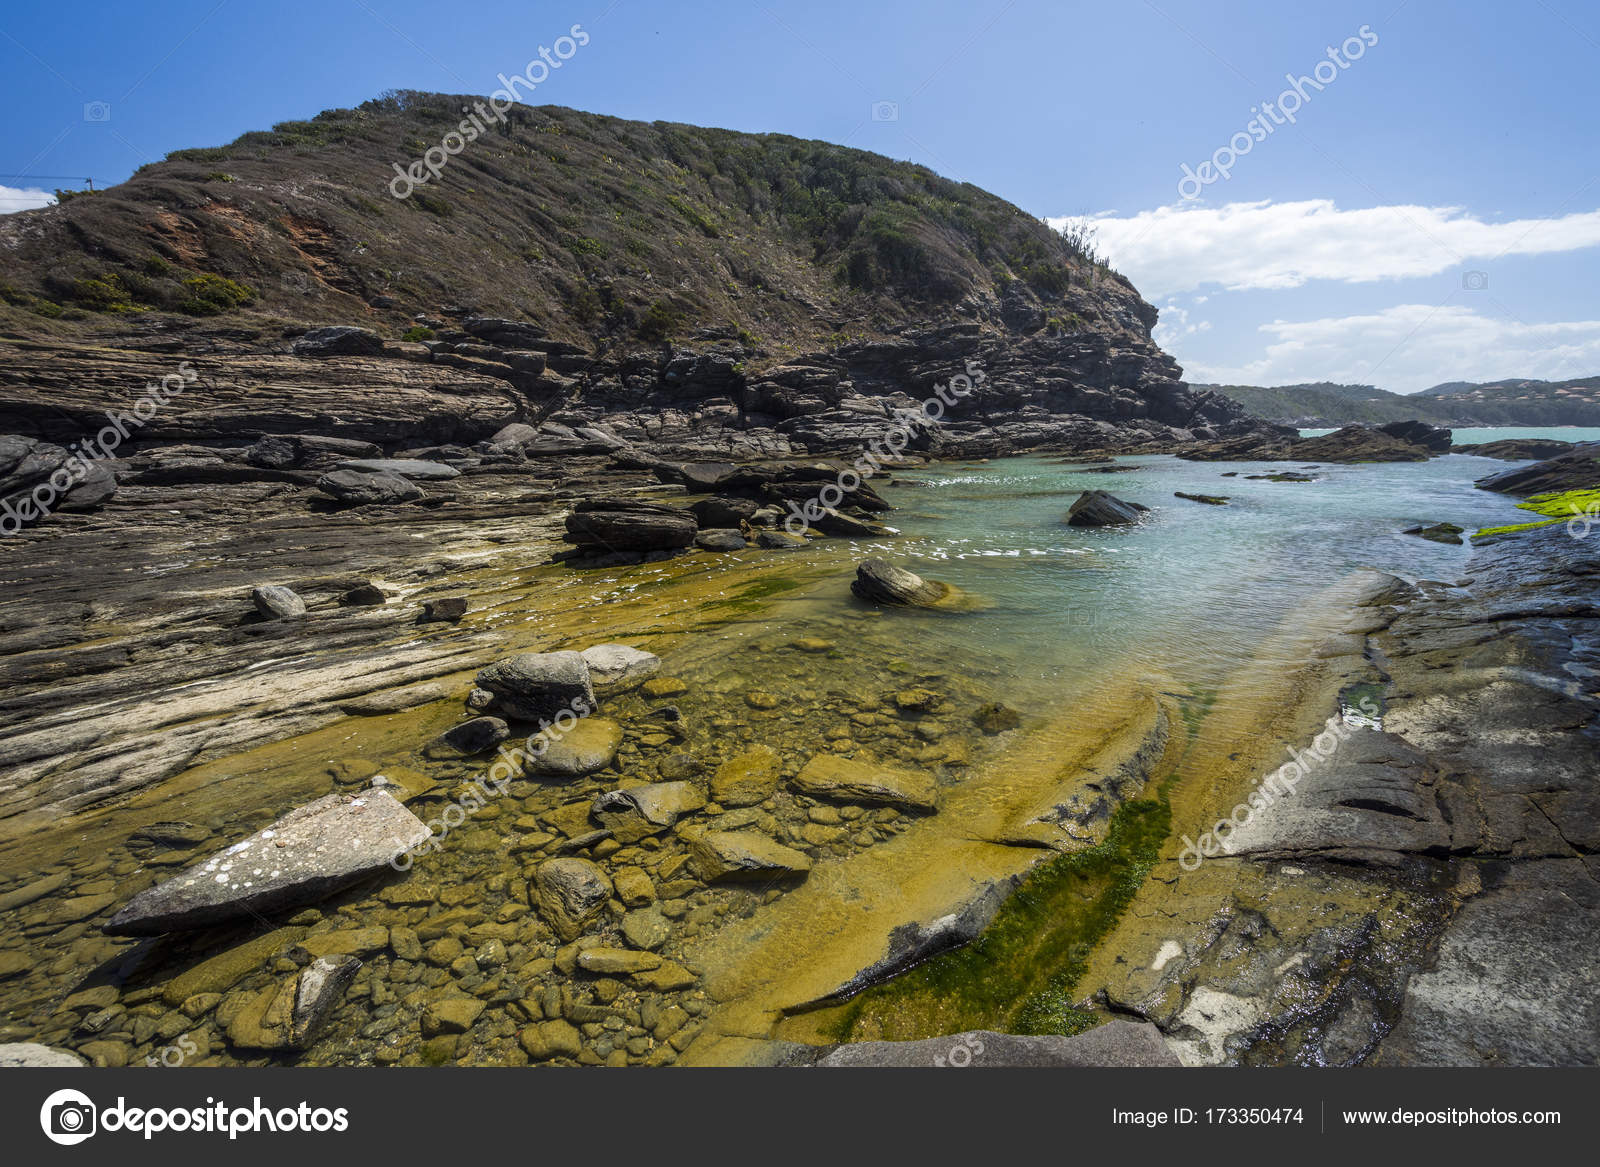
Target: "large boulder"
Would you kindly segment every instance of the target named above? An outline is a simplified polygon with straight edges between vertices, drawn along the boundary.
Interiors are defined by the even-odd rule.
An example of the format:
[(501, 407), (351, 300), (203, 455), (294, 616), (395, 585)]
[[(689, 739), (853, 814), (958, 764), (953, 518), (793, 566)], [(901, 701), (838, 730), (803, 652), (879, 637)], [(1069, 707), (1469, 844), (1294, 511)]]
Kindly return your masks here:
[(425, 824), (382, 789), (369, 789), (358, 795), (333, 793), (290, 812), (268, 827), (162, 883), (139, 893), (103, 926), (110, 935), (147, 936), (194, 929), (245, 916), (255, 916), (314, 902), (389, 866), (394, 858), (431, 838)]
[(579, 858), (559, 858), (545, 861), (536, 872), (532, 898), (547, 922), (563, 942), (569, 943), (582, 934), (589, 922), (599, 915), (612, 895), (612, 884), (601, 868), (591, 861)]
[(385, 341), (373, 331), (353, 326), (328, 326), (309, 331), (293, 343), (292, 350), (295, 356), (318, 358), (341, 356), (378, 356), (384, 352)]
[(1143, 505), (1122, 500), (1103, 490), (1084, 491), (1069, 509), (1067, 519), (1069, 525), (1081, 527), (1098, 527), (1133, 524), (1139, 521), (1142, 515), (1148, 508)]
[(879, 804), (919, 810), (934, 810), (937, 805), (937, 785), (927, 774), (853, 760), (834, 755), (818, 754), (808, 761), (792, 781), (794, 790), (809, 796), (853, 803)]
[(372, 473), (343, 468), (322, 476), (317, 482), (317, 489), (350, 506), (407, 503), (424, 497), (425, 491), (409, 479), (391, 473)]
[(951, 594), (950, 586), (937, 581), (926, 580), (912, 572), (897, 567), (880, 558), (869, 558), (858, 565), (856, 578), (850, 588), (855, 595), (870, 602), (922, 607), (936, 606)]
[(589, 669), (591, 682), (598, 695), (609, 696), (632, 691), (660, 671), (660, 659), (656, 655), (619, 643), (608, 643), (590, 647), (580, 653)]
[(479, 672), (476, 679), (478, 688), (490, 694), (487, 710), (516, 720), (529, 721), (552, 720), (565, 709), (582, 716), (596, 706), (596, 699), (587, 663), (577, 651), (520, 654), (494, 663)]
[(681, 550), (691, 546), (699, 527), (693, 514), (680, 508), (665, 505), (618, 500), (593, 500), (579, 504), (565, 521), (567, 542), (599, 551), (638, 552)]

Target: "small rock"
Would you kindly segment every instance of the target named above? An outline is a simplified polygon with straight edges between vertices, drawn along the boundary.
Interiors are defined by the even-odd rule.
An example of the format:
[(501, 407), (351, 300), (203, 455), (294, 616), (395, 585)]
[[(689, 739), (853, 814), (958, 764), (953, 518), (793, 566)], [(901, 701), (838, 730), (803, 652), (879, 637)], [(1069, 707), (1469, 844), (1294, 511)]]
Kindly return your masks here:
[(264, 618), (274, 620), (289, 620), (305, 616), (307, 612), (306, 604), (295, 592), (286, 587), (271, 585), (253, 588), (251, 598), (257, 610)]
[(424, 602), (421, 622), (435, 622), (454, 623), (460, 621), (467, 613), (467, 596), (451, 596), (431, 599)]
[(510, 736), (510, 729), (505, 721), (495, 717), (483, 716), (461, 723), (444, 732), (425, 745), (422, 750), (423, 756), (436, 760), (461, 759), (487, 752)]
[(776, 751), (764, 745), (758, 745), (750, 750), (726, 761), (720, 766), (711, 780), (710, 791), (712, 800), (726, 807), (741, 807), (759, 804), (776, 793), (782, 762)]

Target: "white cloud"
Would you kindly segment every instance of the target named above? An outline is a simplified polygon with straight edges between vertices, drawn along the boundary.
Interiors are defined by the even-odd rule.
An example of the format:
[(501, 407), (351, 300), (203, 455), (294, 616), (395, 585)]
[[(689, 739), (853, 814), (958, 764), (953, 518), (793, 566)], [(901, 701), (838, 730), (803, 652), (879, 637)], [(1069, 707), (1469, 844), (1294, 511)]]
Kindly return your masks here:
[(1593, 374), (1600, 365), (1600, 320), (1527, 324), (1503, 316), (1487, 315), (1468, 305), (1404, 304), (1367, 314), (1293, 322), (1278, 320), (1258, 327), (1270, 338), (1262, 358), (1232, 368), (1196, 362), (1187, 366), (1186, 377), (1195, 382), (1272, 385), (1320, 381), (1373, 384), (1397, 392), (1411, 392), (1453, 380), (1488, 381), (1517, 377), (1557, 380)]
[[(1146, 297), (1157, 297), (1214, 284), (1229, 290), (1293, 288), (1320, 279), (1357, 283), (1429, 276), (1507, 255), (1532, 255), (1571, 251), (1600, 244), (1600, 210), (1547, 219), (1524, 219), (1498, 223), (1485, 222), (1459, 208), (1400, 205), (1341, 211), (1328, 198), (1295, 202), (1232, 203), (1218, 207), (1164, 207), (1123, 219), (1109, 213), (1092, 219), (1101, 249)], [(1058, 229), (1067, 218), (1047, 220)]]
[(53, 194), (37, 188), (18, 188), (0, 185), (0, 214), (11, 213), (53, 204), (56, 200)]
[[(1211, 330), (1211, 321), (1202, 320), (1191, 323), (1188, 310), (1179, 306), (1174, 302), (1170, 301), (1160, 308), (1160, 321), (1151, 334), (1156, 343), (1165, 348), (1184, 337)], [(1194, 303), (1199, 304), (1204, 302), (1205, 297), (1200, 297)]]

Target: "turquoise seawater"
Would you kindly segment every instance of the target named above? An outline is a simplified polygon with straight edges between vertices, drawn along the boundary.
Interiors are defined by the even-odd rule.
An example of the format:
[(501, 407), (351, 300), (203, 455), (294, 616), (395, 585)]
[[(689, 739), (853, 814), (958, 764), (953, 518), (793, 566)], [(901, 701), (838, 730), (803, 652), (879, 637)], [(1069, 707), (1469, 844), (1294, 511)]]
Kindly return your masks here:
[[(1140, 674), (1185, 686), (1214, 686), (1254, 661), (1265, 639), (1322, 592), (1358, 568), (1371, 567), (1412, 579), (1458, 580), (1467, 570), (1471, 547), (1442, 545), (1400, 533), (1408, 526), (1449, 520), (1467, 530), (1525, 520), (1512, 498), (1475, 489), (1473, 479), (1506, 468), (1505, 462), (1456, 454), (1422, 463), (1302, 467), (1281, 463), (1198, 463), (1167, 456), (1120, 457), (1118, 473), (1098, 473), (1044, 455), (929, 467), (879, 488), (898, 510), (883, 517), (902, 533), (892, 540), (823, 540), (806, 555), (822, 559), (823, 584), (778, 601), (772, 618), (796, 634), (839, 635), (837, 617), (856, 563), (870, 553), (981, 596), (990, 606), (971, 615), (895, 611), (857, 630), (862, 644), (888, 659), (899, 655), (981, 677), (1003, 700), (1036, 713), (1058, 711), (1083, 689)], [(1066, 525), (1067, 509), (1082, 491), (1096, 488), (1151, 508), (1143, 522), (1130, 528), (1081, 529)], [(1312, 482), (1273, 482), (1245, 477), (1285, 471), (1308, 473)], [(1174, 497), (1175, 492), (1230, 496), (1227, 506), (1213, 506)]]

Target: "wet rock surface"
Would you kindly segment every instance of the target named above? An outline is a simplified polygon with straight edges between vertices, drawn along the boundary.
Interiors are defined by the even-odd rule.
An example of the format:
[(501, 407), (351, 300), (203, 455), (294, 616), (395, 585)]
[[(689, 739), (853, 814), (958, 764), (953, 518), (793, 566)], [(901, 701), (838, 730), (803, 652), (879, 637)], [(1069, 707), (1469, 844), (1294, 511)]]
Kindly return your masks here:
[(391, 858), (426, 839), (428, 829), (386, 791), (372, 790), (355, 795), (332, 794), (287, 814), (257, 834), (230, 846), (223, 853), (136, 896), (107, 922), (104, 930), (110, 935), (152, 935), (207, 926), (252, 913), (263, 913), (316, 901), (389, 865)]
[[(1595, 793), (1600, 781), (1600, 700), (1583, 681), (1600, 661), (1600, 610), (1589, 601), (1600, 565), (1594, 548), (1557, 530), (1529, 531), (1479, 549), (1463, 587), (1394, 588), (1372, 598), (1381, 619), (1357, 622), (1383, 671), (1355, 690), (1384, 700), (1377, 719), (1336, 716), (1305, 749), (1304, 774), (1214, 841), (1179, 858), (1136, 899), (1131, 919), (1107, 944), (1124, 962), (1118, 971), (1098, 965), (1096, 1000), (1155, 1022), (1186, 1064), (1593, 1065), (1599, 1058), (1600, 995), (1583, 939), (1600, 926), (1600, 894), (1592, 854), (1600, 824)], [(1133, 924), (1153, 910), (1165, 923)]]

